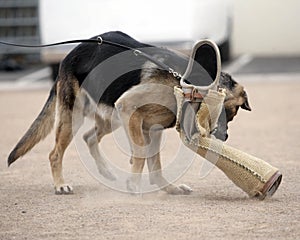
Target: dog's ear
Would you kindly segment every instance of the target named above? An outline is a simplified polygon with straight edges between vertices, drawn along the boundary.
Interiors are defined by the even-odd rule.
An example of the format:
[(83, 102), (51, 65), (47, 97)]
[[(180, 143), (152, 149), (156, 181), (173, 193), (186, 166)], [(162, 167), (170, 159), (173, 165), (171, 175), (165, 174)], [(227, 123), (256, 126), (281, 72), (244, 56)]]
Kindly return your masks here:
[(244, 97), (243, 95), (244, 101), (244, 102), (241, 106), (242, 109), (250, 111), (252, 110), (249, 103), (247, 94), (248, 93), (244, 92)]

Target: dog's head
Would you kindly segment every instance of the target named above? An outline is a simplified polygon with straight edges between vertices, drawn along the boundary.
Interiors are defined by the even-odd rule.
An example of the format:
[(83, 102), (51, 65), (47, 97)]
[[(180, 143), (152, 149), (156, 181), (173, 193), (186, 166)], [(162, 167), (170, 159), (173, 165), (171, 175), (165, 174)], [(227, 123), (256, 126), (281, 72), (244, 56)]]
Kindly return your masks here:
[[(214, 129), (209, 129), (211, 130), (210, 134), (215, 136), (218, 139), (223, 141), (227, 140), (228, 136), (227, 129), (228, 131), (228, 123), (233, 120), (239, 109), (240, 108), (251, 111), (247, 95), (245, 91), (243, 86), (236, 82), (229, 74), (225, 73), (221, 73), (221, 75), (219, 83), (219, 87), (226, 89), (226, 94), (222, 110), (217, 123), (217, 127)], [(185, 101), (182, 107), (182, 116), (180, 125), (185, 134), (188, 139), (191, 139), (194, 134), (199, 132), (199, 130), (196, 126), (196, 122), (194, 118), (199, 118), (200, 125), (205, 123), (200, 120), (201, 116), (196, 114), (201, 106), (201, 102)]]
[(224, 107), (218, 121), (218, 126), (216, 130), (213, 135), (217, 138), (224, 141), (229, 137), (227, 131), (228, 127), (228, 123), (233, 120), (237, 113), (240, 107), (245, 110), (251, 111), (251, 107), (250, 107), (246, 91), (245, 91), (243, 86), (238, 83), (228, 74), (222, 72), (220, 80), (220, 87), (225, 88), (226, 90), (226, 97), (224, 103)]
[[(214, 129), (212, 134), (217, 138), (224, 141), (228, 138), (227, 130), (228, 128), (228, 123), (233, 120), (238, 111), (240, 107), (246, 110), (251, 111), (247, 96), (243, 86), (238, 83), (227, 73), (221, 72), (219, 84), (221, 88), (226, 88), (226, 97), (224, 103), (224, 107), (218, 121), (218, 125), (216, 129)], [(215, 50), (211, 45), (207, 44), (196, 44), (192, 51), (191, 56), (194, 56), (190, 60), (189, 64), (185, 74), (184, 74), (190, 83), (196, 86), (207, 86), (211, 84), (211, 80), (216, 78), (218, 69), (217, 59), (217, 54)]]

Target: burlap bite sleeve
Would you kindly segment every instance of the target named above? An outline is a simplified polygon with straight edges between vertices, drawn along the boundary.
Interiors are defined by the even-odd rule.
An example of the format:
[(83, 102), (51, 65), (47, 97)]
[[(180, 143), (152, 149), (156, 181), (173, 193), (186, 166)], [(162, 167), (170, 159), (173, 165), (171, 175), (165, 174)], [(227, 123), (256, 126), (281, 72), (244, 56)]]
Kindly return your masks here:
[[(220, 112), (220, 107), (219, 103), (224, 100), (224, 94), (214, 92), (211, 98), (206, 98), (210, 101), (203, 102), (196, 116), (196, 122), (199, 132), (193, 135), (192, 139), (187, 138), (186, 135), (179, 125), (180, 121), (177, 119), (176, 128), (179, 132), (182, 140), (185, 145), (198, 154), (217, 166), (221, 170), (224, 172), (227, 177), (233, 181), (233, 183), (239, 187), (251, 197), (256, 197), (263, 200), (266, 196), (272, 196), (277, 189), (281, 181), (282, 176), (276, 167), (274, 167), (262, 160), (225, 144), (219, 140), (211, 138), (207, 134), (203, 134), (203, 129), (208, 133), (216, 125)], [(184, 102), (183, 96), (179, 88), (174, 90), (178, 105)], [(177, 118), (181, 118), (181, 110), (178, 109)], [(220, 97), (218, 100), (218, 93)]]

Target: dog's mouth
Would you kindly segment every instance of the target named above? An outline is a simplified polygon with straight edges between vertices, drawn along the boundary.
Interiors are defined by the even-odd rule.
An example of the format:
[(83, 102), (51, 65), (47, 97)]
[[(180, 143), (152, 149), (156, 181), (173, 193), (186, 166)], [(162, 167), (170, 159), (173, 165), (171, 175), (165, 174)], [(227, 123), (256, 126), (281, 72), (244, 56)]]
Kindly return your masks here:
[[(183, 131), (185, 132), (186, 136), (189, 140), (192, 139), (193, 135), (196, 134), (200, 134), (199, 130), (196, 125), (197, 117), (197, 113), (200, 109), (201, 103), (189, 102), (185, 102), (182, 107), (182, 116), (180, 125)], [(211, 135), (218, 139), (222, 141), (226, 141), (228, 138), (228, 123), (224, 106), (223, 107), (223, 108), (220, 115), (218, 119), (217, 126), (210, 132), (210, 136)]]
[[(201, 103), (197, 103), (185, 102), (182, 107), (182, 116), (180, 125), (182, 129), (185, 133), (187, 138), (191, 139), (194, 134), (199, 134), (199, 130), (196, 126), (196, 122), (195, 121), (196, 115), (201, 105)], [(218, 119), (218, 123), (215, 129), (214, 128), (210, 134), (214, 136), (218, 139), (222, 141), (226, 141), (228, 138), (228, 134), (227, 132), (228, 128), (225, 109), (224, 111), (224, 107)]]

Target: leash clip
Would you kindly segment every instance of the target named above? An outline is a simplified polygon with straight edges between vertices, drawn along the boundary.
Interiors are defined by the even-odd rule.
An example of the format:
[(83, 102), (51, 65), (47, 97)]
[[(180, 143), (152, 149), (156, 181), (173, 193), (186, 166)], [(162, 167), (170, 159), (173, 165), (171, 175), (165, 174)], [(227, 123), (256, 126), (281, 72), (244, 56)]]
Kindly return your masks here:
[(102, 37), (100, 36), (97, 37), (98, 45), (102, 45), (103, 41)]

